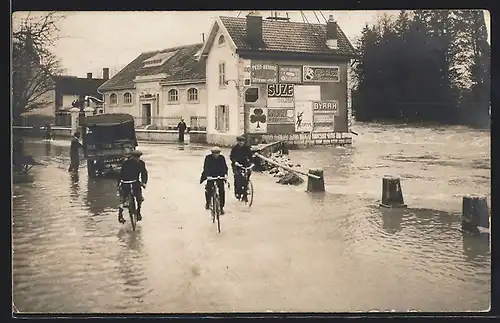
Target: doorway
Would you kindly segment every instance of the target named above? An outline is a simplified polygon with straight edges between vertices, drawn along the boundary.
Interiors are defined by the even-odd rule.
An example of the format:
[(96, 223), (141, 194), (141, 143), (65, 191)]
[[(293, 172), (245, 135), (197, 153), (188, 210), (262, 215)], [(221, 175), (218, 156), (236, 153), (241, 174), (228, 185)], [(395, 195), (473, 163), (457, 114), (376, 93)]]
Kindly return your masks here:
[(142, 104), (142, 109), (143, 125), (151, 125), (152, 123), (152, 117), (151, 104), (149, 103), (145, 104)]

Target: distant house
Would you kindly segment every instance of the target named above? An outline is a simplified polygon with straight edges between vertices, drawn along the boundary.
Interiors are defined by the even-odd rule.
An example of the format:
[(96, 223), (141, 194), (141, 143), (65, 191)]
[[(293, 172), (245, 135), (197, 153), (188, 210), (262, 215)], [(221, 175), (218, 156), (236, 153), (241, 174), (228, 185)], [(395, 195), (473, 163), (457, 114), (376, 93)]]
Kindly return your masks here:
[(207, 90), (207, 142), (228, 145), (234, 143), (236, 135), (247, 134), (257, 141), (262, 140), (270, 141), (281, 140), (300, 145), (309, 145), (348, 144), (352, 142), (349, 132), (347, 101), (348, 94), (347, 71), (351, 59), (355, 58), (355, 50), (332, 16), (326, 24), (298, 23), (272, 17), (265, 20), (257, 13), (251, 13), (245, 18), (223, 17), (216, 18), (201, 52), (200, 61), (206, 62)]
[(103, 78), (93, 78), (92, 73), (87, 73), (87, 78), (80, 78), (73, 76), (51, 76), (54, 83), (54, 89), (43, 95), (43, 100), (51, 103), (44, 107), (36, 109), (24, 114), (31, 120), (35, 120), (41, 117), (57, 125), (66, 126), (70, 126), (70, 119), (69, 110), (73, 107), (72, 102), (77, 99), (89, 95), (102, 99), (102, 95), (97, 91), (98, 87), (104, 83), (109, 77), (109, 68), (103, 68)]
[(206, 105), (205, 64), (197, 61), (202, 44), (189, 45), (142, 53), (113, 77), (98, 88), (104, 95), (104, 109), (106, 113), (129, 113), (136, 119), (136, 126), (151, 126), (158, 129), (173, 127), (179, 122), (179, 118), (183, 117), (188, 124), (202, 126), (206, 119)]

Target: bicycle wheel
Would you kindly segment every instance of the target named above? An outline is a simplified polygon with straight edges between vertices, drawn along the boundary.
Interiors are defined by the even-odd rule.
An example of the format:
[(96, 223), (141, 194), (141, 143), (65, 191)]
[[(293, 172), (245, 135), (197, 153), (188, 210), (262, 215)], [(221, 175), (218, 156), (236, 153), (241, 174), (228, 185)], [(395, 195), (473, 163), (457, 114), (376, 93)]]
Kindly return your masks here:
[(245, 193), (246, 197), (245, 204), (249, 206), (247, 207), (251, 207), (253, 203), (254, 195), (253, 185), (251, 181), (249, 179), (246, 187), (246, 191)]
[(136, 211), (135, 199), (132, 193), (130, 193), (128, 198), (129, 200), (129, 206), (128, 206), (130, 218), (133, 230), (135, 232), (137, 220)]
[(212, 223), (215, 223), (215, 215), (216, 211), (215, 210), (216, 206), (215, 199), (215, 194), (213, 194), (211, 199), (211, 203), (210, 207), (212, 219)]
[(221, 232), (220, 225), (220, 209), (221, 209), (220, 205), (220, 201), (218, 197), (216, 195), (215, 200), (215, 215), (217, 222), (217, 230), (219, 234)]

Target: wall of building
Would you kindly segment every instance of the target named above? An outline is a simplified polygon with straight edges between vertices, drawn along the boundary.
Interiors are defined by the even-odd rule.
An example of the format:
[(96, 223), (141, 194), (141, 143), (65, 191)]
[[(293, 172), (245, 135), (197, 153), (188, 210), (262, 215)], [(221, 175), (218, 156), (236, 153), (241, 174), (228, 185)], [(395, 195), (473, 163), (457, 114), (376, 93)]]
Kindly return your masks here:
[[(103, 106), (105, 113), (126, 113), (136, 117), (138, 116), (138, 112), (136, 107), (136, 103), (137, 97), (135, 89), (128, 89), (124, 90), (119, 90), (106, 92), (102, 92), (103, 96), (105, 102)], [(124, 102), (124, 94), (129, 92), (132, 96), (132, 101), (129, 105)], [(112, 105), (110, 98), (111, 94), (117, 94), (117, 103)]]
[[(162, 86), (161, 95), (162, 100), (160, 110), (160, 115), (164, 117), (182, 117), (186, 120), (189, 120), (191, 116), (195, 116), (206, 117), (207, 111), (207, 91), (206, 84), (202, 83), (197, 84), (167, 85)], [(198, 100), (194, 101), (188, 101), (188, 90), (192, 88), (198, 89)], [(173, 89), (177, 90), (178, 96), (178, 101), (169, 101), (169, 97), (168, 92)]]
[[(234, 144), (235, 138), (240, 133), (239, 124), (238, 101), (238, 95), (237, 86), (239, 77), (238, 72), (238, 56), (230, 44), (227, 38), (223, 44), (219, 45), (218, 41), (221, 35), (223, 35), (222, 31), (218, 30), (213, 44), (209, 51), (206, 63), (207, 95), (207, 139), (209, 143), (224, 145)], [(217, 105), (227, 105), (229, 112), (229, 131), (219, 131), (215, 129), (215, 113)], [(225, 71), (227, 84), (223, 86), (219, 86), (219, 63), (225, 62)]]
[[(251, 60), (251, 65), (264, 64), (269, 65), (288, 66), (298, 67), (302, 70), (302, 66), (327, 67), (339, 67), (339, 82), (303, 82), (294, 82), (286, 81), (282, 83), (290, 83), (296, 86), (316, 86), (320, 87), (320, 97), (317, 101), (338, 101), (338, 114), (334, 118), (334, 125), (332, 130), (323, 130), (323, 132), (348, 132), (348, 109), (347, 105), (348, 97), (348, 83), (347, 76), (348, 62), (320, 62), (313, 60), (288, 60)], [(267, 103), (267, 85), (262, 83), (257, 83), (252, 81), (252, 87), (258, 87), (260, 95), (259, 99), (256, 103), (247, 104), (246, 118), (249, 118), (248, 113), (248, 107), (253, 107), (272, 108)], [(276, 125), (267, 124), (268, 133), (291, 133), (295, 132), (295, 126), (292, 124)], [(244, 100), (244, 93), (248, 87), (245, 87), (240, 90), (240, 98)], [(244, 106), (240, 106), (240, 115), (244, 115), (245, 111)], [(294, 97), (296, 102), (298, 97)], [(248, 132), (248, 126), (246, 130)]]

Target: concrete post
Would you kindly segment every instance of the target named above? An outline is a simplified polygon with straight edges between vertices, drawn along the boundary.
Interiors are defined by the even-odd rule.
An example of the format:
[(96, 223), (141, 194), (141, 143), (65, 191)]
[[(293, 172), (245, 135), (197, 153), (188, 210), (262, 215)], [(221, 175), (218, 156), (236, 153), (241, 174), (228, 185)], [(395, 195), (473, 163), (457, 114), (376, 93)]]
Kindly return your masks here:
[(72, 108), (70, 109), (71, 115), (71, 135), (73, 135), (78, 130), (79, 126), (78, 122), (78, 118), (80, 110), (77, 108)]
[(480, 196), (468, 195), (463, 197), (462, 214), (462, 230), (469, 233), (479, 234), (480, 232), (478, 226), (489, 228), (489, 213), (487, 201), (486, 197)]
[(401, 208), (408, 207), (404, 203), (403, 195), (400, 182), (400, 178), (387, 175), (383, 177), (382, 190), (382, 201), (379, 206), (390, 208), (393, 207), (397, 208)]
[(321, 169), (309, 169), (308, 173), (314, 175), (321, 177), (319, 178), (321, 179), (311, 178), (313, 177), (308, 177), (307, 190), (307, 192), (325, 192), (325, 187), (323, 174), (323, 170)]

